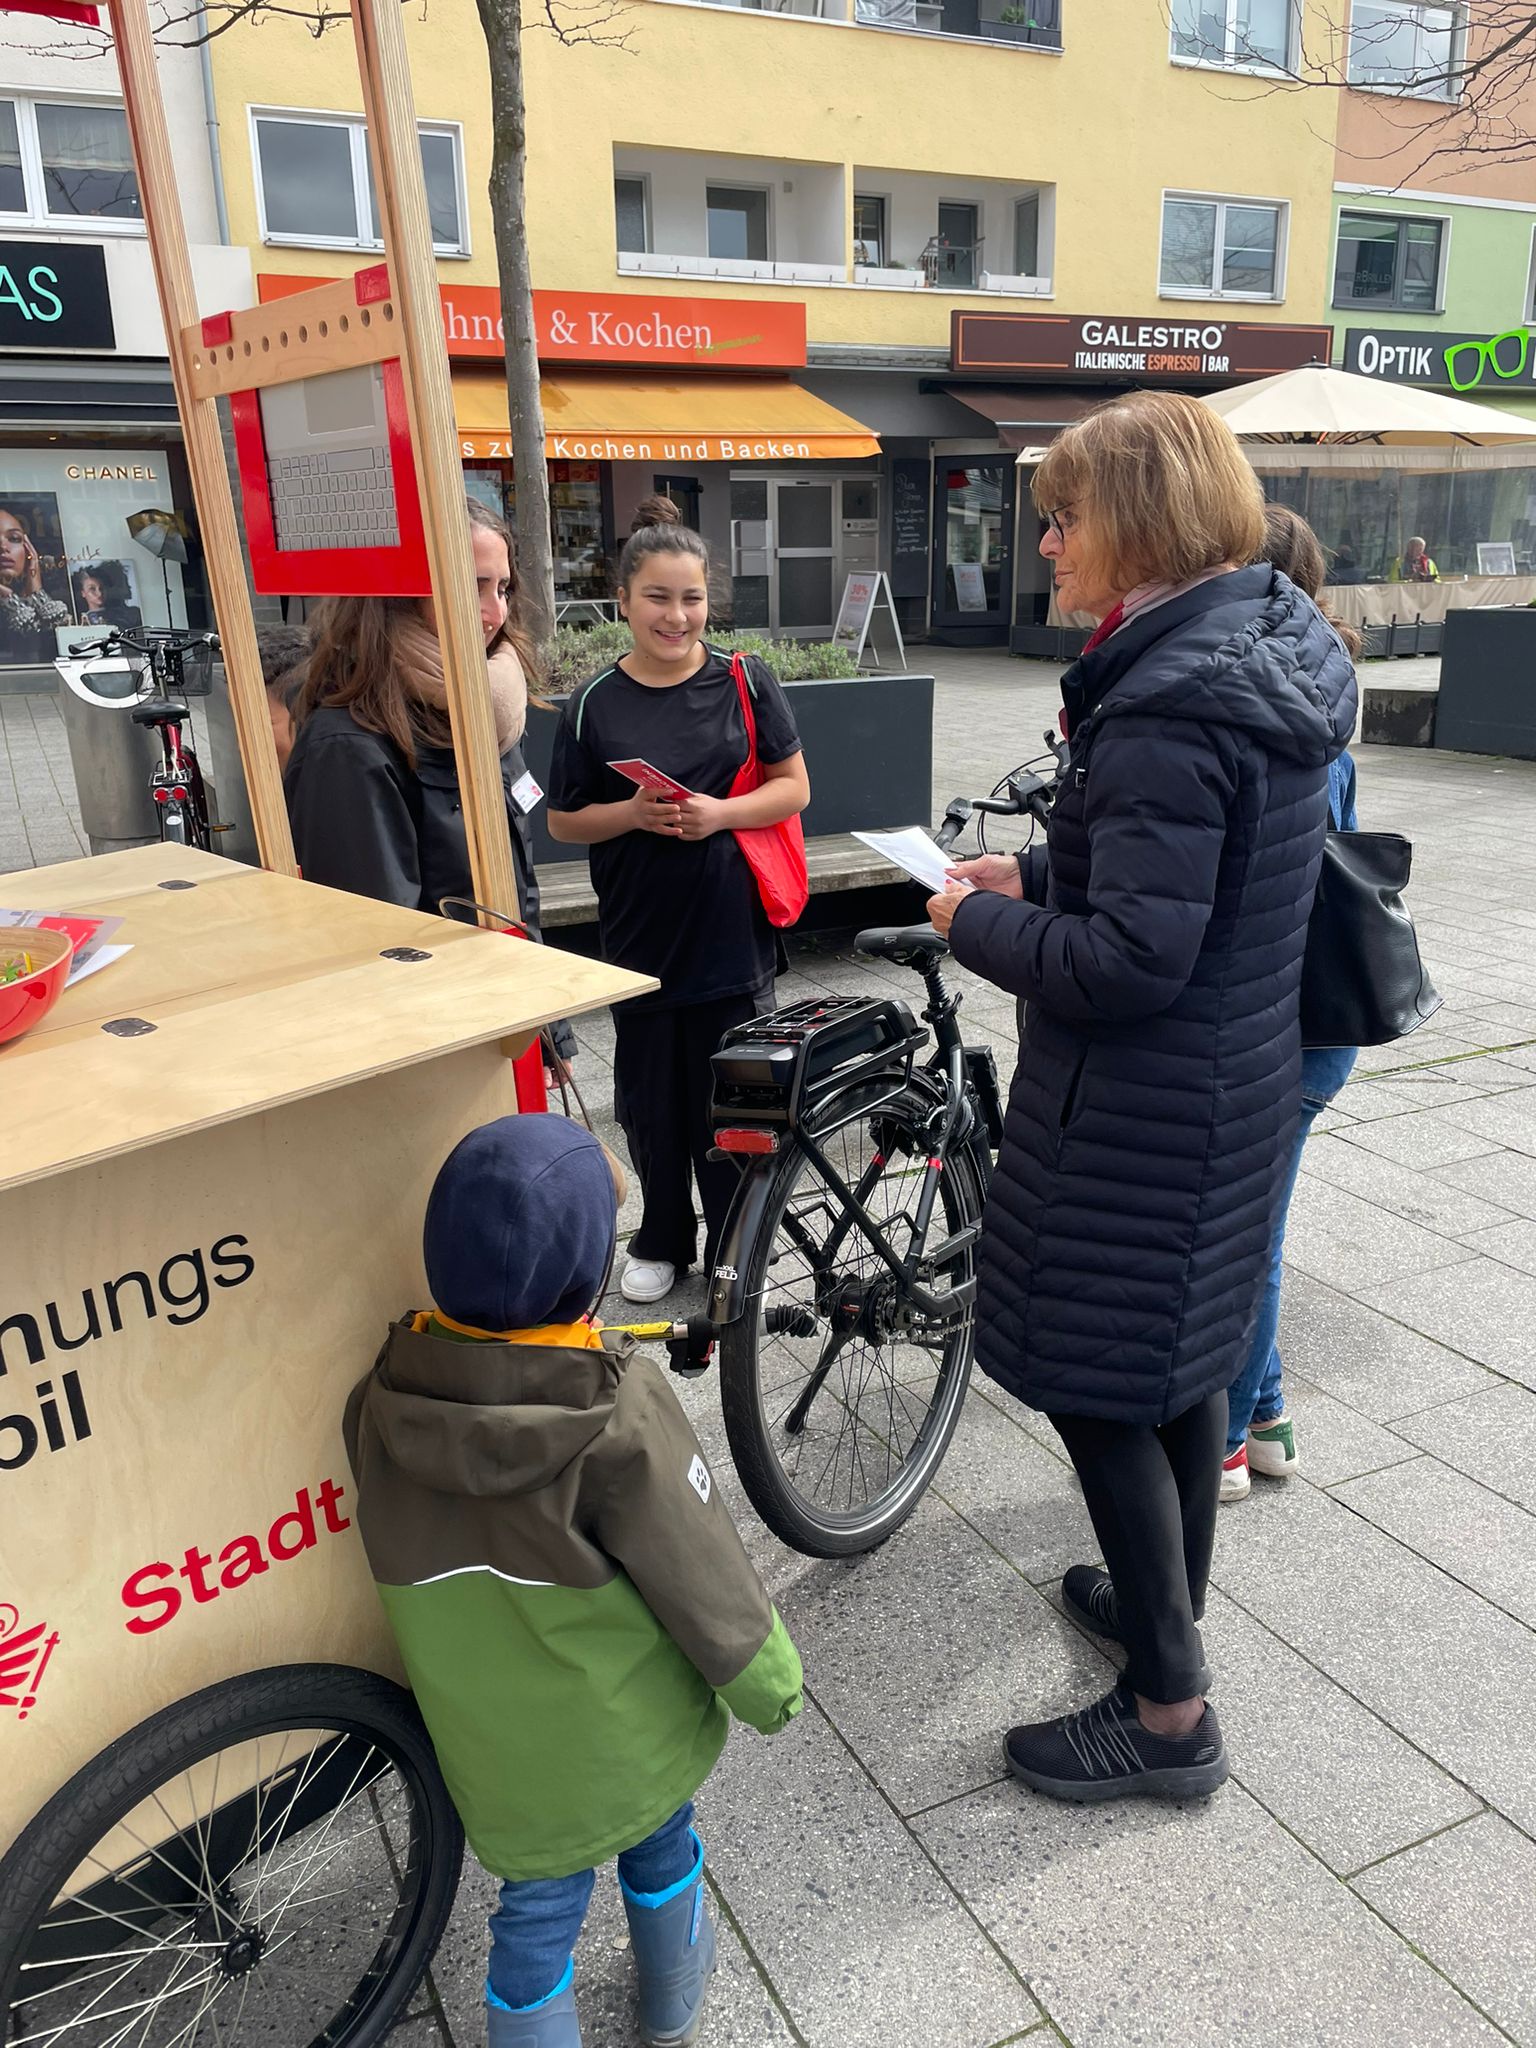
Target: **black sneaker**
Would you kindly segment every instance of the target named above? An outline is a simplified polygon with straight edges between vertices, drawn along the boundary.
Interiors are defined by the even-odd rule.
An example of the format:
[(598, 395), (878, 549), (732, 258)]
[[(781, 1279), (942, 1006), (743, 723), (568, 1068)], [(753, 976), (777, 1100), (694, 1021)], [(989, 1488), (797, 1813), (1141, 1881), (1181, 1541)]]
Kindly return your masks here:
[(1185, 1737), (1164, 1737), (1145, 1728), (1138, 1718), (1134, 1696), (1123, 1684), (1084, 1710), (1055, 1720), (1011, 1728), (1004, 1743), (1009, 1772), (1037, 1791), (1059, 1799), (1090, 1802), (1133, 1796), (1179, 1799), (1205, 1796), (1215, 1791), (1228, 1777), (1228, 1760), (1216, 1715), (1208, 1703), (1197, 1728)]
[(1097, 1567), (1078, 1565), (1068, 1569), (1062, 1580), (1061, 1589), (1063, 1605), (1069, 1617), (1094, 1634), (1118, 1642), (1122, 1641), (1117, 1596), (1108, 1573)]

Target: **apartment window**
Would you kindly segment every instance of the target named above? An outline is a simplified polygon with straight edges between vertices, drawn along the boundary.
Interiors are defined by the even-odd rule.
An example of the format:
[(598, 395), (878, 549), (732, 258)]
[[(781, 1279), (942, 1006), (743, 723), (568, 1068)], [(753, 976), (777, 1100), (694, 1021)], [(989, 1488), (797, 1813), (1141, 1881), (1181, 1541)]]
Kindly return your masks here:
[(614, 191), (616, 226), (616, 246), (619, 252), (642, 254), (650, 249), (647, 182), (644, 177), (615, 176)]
[(1282, 295), (1283, 206), (1246, 200), (1170, 197), (1164, 199), (1159, 289), (1164, 295), (1214, 298), (1275, 299)]
[(1023, 277), (1040, 276), (1040, 201), (1037, 193), (1016, 201), (1014, 215), (1014, 274)]
[(1184, 61), (1223, 66), (1255, 66), (1289, 71), (1295, 69), (1299, 41), (1298, 0), (1171, 0), (1171, 55)]
[(1400, 219), (1383, 215), (1346, 213), (1340, 216), (1333, 303), (1339, 307), (1427, 311), (1437, 310), (1445, 222), (1438, 220)]
[(1354, 0), (1351, 16), (1348, 77), (1351, 84), (1394, 90), (1410, 96), (1451, 100), (1459, 96), (1457, 70), (1460, 62), (1464, 17), (1460, 7), (1424, 4), (1424, 0)]
[(765, 189), (707, 186), (706, 191), (708, 253), (711, 258), (759, 261), (769, 261), (769, 195)]
[[(264, 241), (364, 248), (382, 247), (382, 235), (363, 119), (263, 113), (253, 116), (258, 195)], [(419, 137), (434, 248), (441, 254), (467, 254), (460, 133), (457, 127), (420, 127)]]
[(887, 260), (887, 202), (884, 196), (854, 195), (854, 228), (855, 262), (870, 267), (883, 267)]
[(101, 102), (78, 103), (14, 98), (0, 100), (0, 214), (42, 223), (117, 221), (138, 224), (143, 217), (124, 110)]

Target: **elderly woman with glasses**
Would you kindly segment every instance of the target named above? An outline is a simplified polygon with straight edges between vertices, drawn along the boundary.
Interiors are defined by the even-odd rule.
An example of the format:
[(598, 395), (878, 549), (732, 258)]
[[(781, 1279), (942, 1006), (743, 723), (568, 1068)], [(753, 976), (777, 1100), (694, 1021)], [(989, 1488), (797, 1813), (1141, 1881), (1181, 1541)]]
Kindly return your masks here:
[(1073, 1566), (1062, 1583), (1065, 1608), (1083, 1627), (1124, 1646), (1124, 1677), (1104, 1699), (1061, 1719), (1013, 1728), (1004, 1747), (1011, 1772), (1045, 1794), (1078, 1800), (1207, 1794), (1228, 1775), (1199, 1632), (1213, 1543), (1230, 1386), (1244, 1364), (1299, 1108), (1298, 997), (1306, 930), (1328, 816), (1328, 765), (1351, 736), (1357, 699), (1352, 664), (1314, 603), (1258, 556), (1265, 540), (1263, 495), (1232, 434), (1213, 412), (1183, 395), (1142, 391), (1097, 409), (1055, 440), (1034, 479), (1060, 606), (1100, 621), (1084, 654), (1062, 680), (1070, 760), (1043, 848), (963, 863), (929, 913), (960, 962), (1026, 1002), (1027, 1015), (981, 1247), (977, 1356), (993, 1380), (1049, 1417), (1077, 1471), (1107, 1570)]

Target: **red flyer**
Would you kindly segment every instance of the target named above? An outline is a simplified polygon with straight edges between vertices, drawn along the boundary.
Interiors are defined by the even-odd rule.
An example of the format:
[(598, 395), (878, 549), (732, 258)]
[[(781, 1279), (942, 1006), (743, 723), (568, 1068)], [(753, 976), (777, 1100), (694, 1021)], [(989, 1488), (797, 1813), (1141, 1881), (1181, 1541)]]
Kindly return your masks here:
[(608, 767), (645, 790), (680, 801), (688, 798), (694, 793), (642, 758), (607, 762)]

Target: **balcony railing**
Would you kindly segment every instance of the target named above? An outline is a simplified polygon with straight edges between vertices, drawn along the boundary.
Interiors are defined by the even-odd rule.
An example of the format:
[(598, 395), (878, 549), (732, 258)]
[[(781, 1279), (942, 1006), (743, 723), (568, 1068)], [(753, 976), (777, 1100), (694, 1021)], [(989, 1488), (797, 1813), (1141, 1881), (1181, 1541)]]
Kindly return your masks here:
[[(913, 30), (949, 36), (986, 39), (1060, 50), (1062, 46), (1062, 0), (852, 0), (853, 17), (861, 26)], [(840, 0), (819, 0), (824, 16), (840, 15)], [(803, 0), (808, 9), (818, 0)]]
[(846, 281), (845, 265), (798, 261), (792, 262), (767, 259), (734, 259), (664, 253), (621, 251), (617, 255), (617, 269), (624, 274), (713, 278), (799, 284), (839, 284)]

